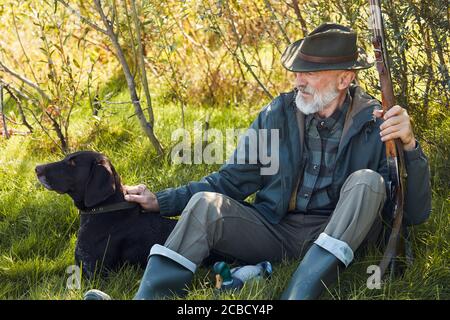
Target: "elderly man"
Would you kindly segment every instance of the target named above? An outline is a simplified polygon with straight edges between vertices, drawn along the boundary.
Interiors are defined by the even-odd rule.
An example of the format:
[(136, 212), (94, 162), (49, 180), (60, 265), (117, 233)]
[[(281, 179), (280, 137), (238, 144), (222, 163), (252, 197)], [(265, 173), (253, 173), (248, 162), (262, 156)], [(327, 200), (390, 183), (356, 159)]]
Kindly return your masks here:
[[(298, 260), (300, 264), (282, 298), (287, 299), (305, 299), (318, 298), (325, 288), (336, 279), (337, 270), (347, 267), (352, 261), (356, 250), (377, 237), (382, 229), (381, 216), (386, 198), (387, 167), (383, 141), (398, 138), (402, 140), (408, 175), (405, 220), (407, 224), (420, 224), (428, 218), (431, 206), (428, 162), (413, 134), (409, 116), (401, 106), (395, 106), (385, 114), (379, 111), (380, 103), (353, 83), (358, 70), (370, 67), (362, 50), (356, 46), (357, 35), (351, 29), (337, 24), (323, 24), (303, 39), (292, 43), (282, 55), (283, 66), (296, 75), (296, 89), (276, 98), (260, 112), (250, 129), (279, 129), (279, 169), (275, 175), (260, 175), (261, 163), (226, 163), (218, 171), (202, 179), (177, 188), (170, 188), (153, 194), (143, 185), (126, 188), (126, 200), (140, 203), (144, 209), (167, 216), (181, 214), (180, 219), (164, 246), (156, 245), (151, 248), (147, 267), (135, 299), (153, 299), (166, 297), (173, 293), (181, 294), (192, 279), (197, 266), (212, 252), (252, 264), (265, 260), (276, 262), (286, 258)], [(252, 193), (257, 193), (253, 204), (244, 201)], [(231, 159), (239, 157), (236, 150)]]

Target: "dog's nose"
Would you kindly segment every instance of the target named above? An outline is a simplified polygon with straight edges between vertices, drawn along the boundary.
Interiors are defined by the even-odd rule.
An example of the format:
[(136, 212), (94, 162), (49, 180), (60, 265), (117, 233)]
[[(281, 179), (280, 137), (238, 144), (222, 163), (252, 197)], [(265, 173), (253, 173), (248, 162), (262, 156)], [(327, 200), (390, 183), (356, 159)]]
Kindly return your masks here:
[(43, 165), (39, 165), (35, 167), (35, 172), (37, 176), (42, 176), (44, 173), (44, 167)]

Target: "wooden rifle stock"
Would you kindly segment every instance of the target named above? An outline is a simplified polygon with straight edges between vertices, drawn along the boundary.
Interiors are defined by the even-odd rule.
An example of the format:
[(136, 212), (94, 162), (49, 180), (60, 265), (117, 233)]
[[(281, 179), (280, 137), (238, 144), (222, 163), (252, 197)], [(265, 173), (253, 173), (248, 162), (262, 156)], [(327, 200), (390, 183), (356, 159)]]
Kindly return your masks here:
[[(403, 144), (399, 139), (391, 140), (385, 142), (387, 163), (389, 180), (388, 182), (390, 194), (388, 194), (388, 201), (392, 202), (393, 210), (391, 226), (391, 233), (382, 259), (379, 265), (382, 277), (391, 263), (391, 276), (395, 266), (395, 257), (404, 255), (404, 239), (402, 233), (402, 228), (404, 205), (404, 198), (406, 183), (406, 172), (403, 151)], [(380, 0), (369, 0), (371, 21), (371, 26), (373, 30), (373, 37), (372, 41), (374, 49), (376, 62), (376, 66), (379, 76), (381, 91), (383, 115), (395, 104), (395, 101), (392, 82), (388, 62), (388, 52), (387, 52)]]

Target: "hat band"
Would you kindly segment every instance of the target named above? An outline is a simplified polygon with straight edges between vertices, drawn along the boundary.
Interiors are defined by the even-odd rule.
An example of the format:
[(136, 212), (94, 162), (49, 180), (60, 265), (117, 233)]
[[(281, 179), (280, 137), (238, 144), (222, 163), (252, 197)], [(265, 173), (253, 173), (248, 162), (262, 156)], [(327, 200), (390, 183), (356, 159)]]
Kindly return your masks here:
[(302, 59), (309, 62), (320, 63), (337, 63), (353, 61), (357, 60), (358, 56), (358, 52), (353, 53), (355, 54), (345, 56), (331, 57), (325, 57), (313, 56), (305, 54), (301, 52), (299, 52), (298, 56)]

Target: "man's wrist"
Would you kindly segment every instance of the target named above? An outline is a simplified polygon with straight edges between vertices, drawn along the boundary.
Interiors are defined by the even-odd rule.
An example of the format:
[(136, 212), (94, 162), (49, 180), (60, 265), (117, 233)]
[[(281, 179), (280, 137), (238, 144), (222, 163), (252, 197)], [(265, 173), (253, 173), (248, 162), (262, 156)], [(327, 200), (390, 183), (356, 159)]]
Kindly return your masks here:
[(153, 210), (151, 211), (158, 212), (160, 211), (160, 208), (157, 197), (155, 196), (154, 195), (153, 204)]
[(416, 147), (416, 141), (414, 138), (409, 142), (411, 143), (405, 144), (403, 146), (403, 150), (406, 151), (411, 151), (415, 149), (416, 149), (417, 145)]

